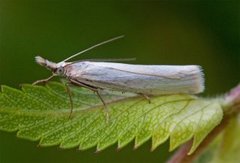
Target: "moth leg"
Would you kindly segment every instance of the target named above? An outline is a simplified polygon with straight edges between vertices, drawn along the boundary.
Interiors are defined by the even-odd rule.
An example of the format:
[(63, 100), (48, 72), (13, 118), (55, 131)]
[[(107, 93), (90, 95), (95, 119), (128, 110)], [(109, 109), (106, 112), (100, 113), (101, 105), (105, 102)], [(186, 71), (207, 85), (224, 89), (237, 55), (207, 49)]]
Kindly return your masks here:
[(149, 96), (144, 94), (138, 94), (144, 97), (149, 103), (150, 105), (151, 101), (151, 100)]
[(80, 86), (90, 90), (94, 92), (98, 91), (97, 90), (97, 88), (95, 87), (91, 87), (93, 86), (86, 85), (83, 83), (76, 81), (70, 79), (71, 83), (76, 86)]
[(49, 77), (45, 79), (34, 81), (36, 82), (32, 83), (34, 85), (42, 83), (45, 83), (52, 79), (52, 78), (56, 76), (54, 73), (53, 75), (52, 75)]
[(97, 95), (103, 104), (105, 113), (106, 113), (106, 120), (108, 123), (109, 119), (109, 111), (105, 102), (101, 96), (99, 92), (99, 90), (97, 90), (95, 91)]
[(105, 102), (99, 92), (99, 88), (93, 87), (89, 85), (87, 85), (83, 83), (73, 80), (70, 79), (70, 80), (72, 83), (73, 84), (79, 86), (81, 86), (90, 90), (96, 93), (99, 98), (103, 104), (104, 107), (103, 108), (106, 114), (106, 120), (108, 123), (109, 117), (107, 106)]
[(70, 105), (70, 110), (71, 108), (69, 118), (70, 119), (73, 112), (73, 105), (72, 94), (68, 83), (65, 83), (65, 85), (66, 91), (69, 97)]

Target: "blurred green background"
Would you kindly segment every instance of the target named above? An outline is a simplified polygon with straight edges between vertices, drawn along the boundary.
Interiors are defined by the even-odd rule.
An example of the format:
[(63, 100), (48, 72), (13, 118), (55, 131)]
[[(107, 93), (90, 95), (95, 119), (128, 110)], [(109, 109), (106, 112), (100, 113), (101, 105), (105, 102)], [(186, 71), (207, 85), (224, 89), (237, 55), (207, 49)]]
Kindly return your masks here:
[[(77, 59), (98, 58), (122, 58), (134, 57), (138, 59), (133, 63), (144, 64), (200, 64), (204, 69), (206, 81), (206, 92), (201, 96), (213, 96), (220, 95), (237, 85), (240, 79), (240, 1), (219, 1), (215, 0), (201, 1), (156, 1), (142, 0), (137, 1), (117, 0), (82, 1), (56, 0), (0, 0), (0, 83), (18, 88), (20, 83), (31, 83), (36, 80), (47, 77), (50, 73), (45, 69), (37, 65), (34, 61), (34, 56), (40, 55), (56, 62), (60, 61), (67, 57), (96, 43), (116, 36), (125, 34), (125, 38), (93, 50), (83, 55)], [(69, 162), (162, 162), (168, 158), (171, 153), (168, 153), (168, 143), (166, 143), (153, 152), (150, 152), (150, 141), (138, 149), (133, 150), (133, 143), (118, 152), (115, 145), (99, 153), (95, 153), (95, 148), (87, 151), (69, 150), (62, 150), (57, 147), (43, 148), (38, 147), (36, 142), (32, 142), (16, 138), (15, 133), (0, 132), (0, 163), (13, 163), (17, 162), (24, 163), (56, 162), (60, 163)]]

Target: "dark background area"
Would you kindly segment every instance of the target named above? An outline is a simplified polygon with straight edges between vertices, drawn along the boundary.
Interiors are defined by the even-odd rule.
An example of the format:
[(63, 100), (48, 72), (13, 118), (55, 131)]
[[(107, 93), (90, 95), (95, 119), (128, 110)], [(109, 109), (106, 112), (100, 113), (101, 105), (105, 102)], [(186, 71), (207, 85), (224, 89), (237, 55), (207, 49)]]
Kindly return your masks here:
[[(205, 97), (221, 95), (236, 85), (240, 80), (240, 1), (219, 1), (215, 0), (201, 1), (156, 1), (140, 0), (131, 1), (121, 0), (117, 1), (103, 0), (95, 1), (41, 0), (22, 1), (12, 0), (0, 0), (0, 84), (19, 88), (20, 83), (31, 83), (36, 80), (49, 76), (51, 72), (35, 64), (34, 57), (40, 55), (52, 61), (58, 62), (71, 55), (101, 41), (120, 35), (125, 35), (125, 38), (93, 50), (76, 59), (99, 58), (125, 58), (134, 57), (138, 59), (132, 63), (141, 64), (175, 64), (179, 65), (192, 64), (198, 64), (202, 66), (205, 74), (206, 82), (206, 91), (200, 95)], [(71, 150), (62, 150), (57, 147), (43, 148), (37, 147), (37, 142), (32, 142), (16, 138), (14, 133), (0, 132), (0, 163), (10, 163), (21, 162), (25, 163), (36, 162), (106, 162), (162, 162), (169, 157), (167, 142), (153, 152), (150, 152), (150, 141), (138, 149), (133, 150), (133, 143), (117, 152), (116, 145), (96, 154), (94, 149), (85, 151)]]

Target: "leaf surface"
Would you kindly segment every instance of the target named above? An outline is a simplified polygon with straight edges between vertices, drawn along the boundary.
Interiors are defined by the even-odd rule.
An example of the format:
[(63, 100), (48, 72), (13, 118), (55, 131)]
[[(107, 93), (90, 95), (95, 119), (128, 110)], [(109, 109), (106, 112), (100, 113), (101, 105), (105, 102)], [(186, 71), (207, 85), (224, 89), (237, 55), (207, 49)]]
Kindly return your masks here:
[(101, 102), (93, 92), (79, 87), (71, 87), (74, 107), (72, 116), (69, 119), (70, 111), (70, 101), (63, 85), (55, 82), (53, 82), (44, 87), (40, 86), (24, 85), (21, 91), (7, 86), (2, 86), (2, 91), (0, 94), (0, 130), (9, 131), (17, 131), (17, 136), (22, 138), (36, 141), (39, 140), (39, 146), (49, 146), (58, 145), (62, 148), (70, 148), (77, 147), (82, 150), (96, 146), (98, 152), (117, 142), (119, 148), (123, 147), (133, 140), (135, 140), (135, 149), (150, 139), (152, 139), (152, 150), (153, 150), (170, 138), (170, 150), (173, 150), (190, 139), (194, 140), (189, 155), (193, 152), (212, 129), (219, 124), (222, 119), (223, 114), (222, 109), (217, 100), (202, 99), (195, 96), (187, 95), (168, 95), (155, 97), (151, 97), (151, 103), (140, 96), (134, 96), (131, 94), (125, 94), (113, 92), (102, 92), (102, 96), (107, 103), (107, 107), (110, 121), (106, 122), (106, 115)]

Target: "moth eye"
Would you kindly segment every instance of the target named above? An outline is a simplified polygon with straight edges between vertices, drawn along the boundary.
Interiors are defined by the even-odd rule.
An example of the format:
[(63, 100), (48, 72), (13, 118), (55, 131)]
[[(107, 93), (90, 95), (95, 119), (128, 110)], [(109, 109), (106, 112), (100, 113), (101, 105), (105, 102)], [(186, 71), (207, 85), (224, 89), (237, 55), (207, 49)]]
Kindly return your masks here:
[(63, 71), (63, 67), (59, 67), (57, 70), (58, 75), (59, 74), (62, 74), (64, 70)]

